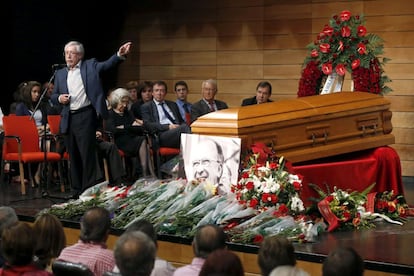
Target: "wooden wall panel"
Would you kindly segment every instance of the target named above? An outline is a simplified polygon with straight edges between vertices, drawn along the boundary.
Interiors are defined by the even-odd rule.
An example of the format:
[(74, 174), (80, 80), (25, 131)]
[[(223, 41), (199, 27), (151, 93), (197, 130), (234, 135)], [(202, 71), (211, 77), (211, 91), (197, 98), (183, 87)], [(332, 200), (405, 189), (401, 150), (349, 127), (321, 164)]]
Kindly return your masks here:
[[(387, 0), (346, 0), (340, 1), (318, 0), (293, 0), (289, 1), (269, 0), (242, 0), (238, 1), (224, 0), (201, 1), (181, 0), (171, 0), (167, 2), (154, 1), (144, 6), (131, 2), (130, 12), (125, 21), (124, 40), (134, 41), (133, 51), (119, 71), (118, 81), (123, 84), (132, 79), (147, 80), (164, 79), (168, 84), (171, 92), (166, 96), (173, 100), (172, 85), (178, 80), (186, 80), (190, 86), (190, 101), (200, 100), (200, 87), (203, 80), (210, 78), (217, 79), (219, 86), (218, 98), (224, 100), (231, 106), (239, 106), (242, 98), (254, 96), (257, 83), (262, 80), (271, 81), (273, 88), (272, 99), (277, 100), (296, 97), (302, 64), (307, 53), (306, 45), (312, 42), (332, 16), (347, 8), (352, 14), (365, 14), (367, 30), (384, 38), (384, 56), (392, 59), (384, 67), (386, 73), (393, 81), (388, 84), (394, 91), (387, 95), (391, 102), (396, 148), (401, 157), (405, 175), (414, 175), (412, 169), (406, 168), (414, 163), (407, 156), (414, 156), (414, 146), (412, 142), (414, 111), (414, 26), (414, 2), (409, 0), (393, 0), (391, 6)], [(346, 75), (343, 90), (350, 90), (351, 80)]]
[(251, 51), (247, 51), (241, 50), (243, 51), (223, 51), (217, 52), (217, 65), (234, 65), (238, 64), (243, 65), (241, 64), (248, 65), (255, 65), (263, 63), (263, 55), (264, 55), (263, 51), (257, 51), (255, 50)]

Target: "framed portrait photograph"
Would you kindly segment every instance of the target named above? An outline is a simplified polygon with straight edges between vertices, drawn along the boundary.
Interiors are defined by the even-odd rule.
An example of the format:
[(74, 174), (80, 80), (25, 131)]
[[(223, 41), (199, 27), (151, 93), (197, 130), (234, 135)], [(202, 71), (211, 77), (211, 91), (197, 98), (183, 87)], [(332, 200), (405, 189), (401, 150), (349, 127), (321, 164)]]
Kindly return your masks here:
[(218, 186), (220, 193), (230, 193), (231, 184), (237, 184), (240, 163), (241, 143), (241, 139), (237, 138), (216, 136), (193, 134), (182, 134), (181, 139), (181, 149), (184, 165), (185, 174), (188, 181), (197, 180), (205, 180)]

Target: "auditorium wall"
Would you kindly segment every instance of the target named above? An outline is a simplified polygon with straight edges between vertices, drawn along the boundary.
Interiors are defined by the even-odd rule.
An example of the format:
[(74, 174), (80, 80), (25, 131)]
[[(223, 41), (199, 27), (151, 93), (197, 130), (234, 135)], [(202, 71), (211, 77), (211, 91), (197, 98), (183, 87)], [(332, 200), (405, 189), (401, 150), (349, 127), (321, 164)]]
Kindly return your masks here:
[[(224, 0), (194, 1), (190, 0), (147, 0), (143, 1), (130, 1), (121, 36), (124, 41), (131, 40), (134, 44), (132, 52), (123, 66), (119, 68), (118, 83), (123, 84), (131, 80), (166, 80), (169, 92), (167, 98), (174, 99), (173, 86), (177, 80), (186, 80), (190, 89), (189, 100), (193, 102), (200, 99), (201, 81), (211, 78), (218, 80), (218, 99), (226, 101), (231, 106), (239, 106), (243, 98), (253, 96), (258, 81), (269, 80), (273, 86), (272, 100), (288, 99), (296, 97), (302, 64), (307, 53), (306, 45), (313, 41), (333, 14), (338, 14), (343, 10), (348, 10), (353, 14), (365, 14), (367, 31), (376, 34), (385, 39), (384, 56), (392, 60), (383, 67), (386, 73), (393, 81), (388, 85), (394, 90), (385, 96), (391, 103), (393, 130), (397, 142), (391, 146), (397, 150), (401, 159), (403, 176), (414, 176), (414, 85), (414, 2), (407, 0), (368, 0), (364, 1), (294, 0), (289, 1), (267, 0), (240, 0), (236, 1)], [(350, 90), (351, 82), (346, 74), (343, 90)]]

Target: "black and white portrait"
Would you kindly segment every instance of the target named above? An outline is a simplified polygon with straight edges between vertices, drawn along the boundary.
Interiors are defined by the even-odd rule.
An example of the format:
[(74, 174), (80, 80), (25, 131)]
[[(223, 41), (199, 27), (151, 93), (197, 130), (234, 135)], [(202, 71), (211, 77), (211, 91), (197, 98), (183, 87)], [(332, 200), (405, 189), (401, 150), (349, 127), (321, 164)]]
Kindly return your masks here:
[(183, 155), (185, 173), (187, 180), (191, 181), (196, 179), (201, 180), (205, 180), (218, 186), (219, 193), (229, 193), (230, 191), (231, 184), (236, 184), (238, 179), (238, 173), (240, 160), (241, 142), (241, 138), (235, 138), (227, 137), (192, 134), (183, 134), (181, 138), (181, 151)]

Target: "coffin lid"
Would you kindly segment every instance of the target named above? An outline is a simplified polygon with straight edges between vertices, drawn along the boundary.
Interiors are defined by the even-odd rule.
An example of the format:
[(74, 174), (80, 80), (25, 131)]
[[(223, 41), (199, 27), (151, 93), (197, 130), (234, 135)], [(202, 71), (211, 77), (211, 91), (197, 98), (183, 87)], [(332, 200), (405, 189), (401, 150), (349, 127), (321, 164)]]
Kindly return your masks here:
[(206, 134), (214, 135), (216, 133), (219, 135), (237, 136), (247, 134), (254, 129), (258, 128), (262, 128), (266, 126), (274, 128), (294, 124), (302, 124), (311, 119), (314, 121), (321, 120), (328, 115), (332, 118), (336, 116), (341, 117), (345, 115), (349, 115), (389, 109), (391, 103), (382, 96), (365, 92), (341, 92), (337, 93), (312, 96), (281, 100), (269, 103), (259, 104), (249, 106), (237, 107), (221, 110), (207, 114), (198, 118), (191, 126), (193, 133)]

